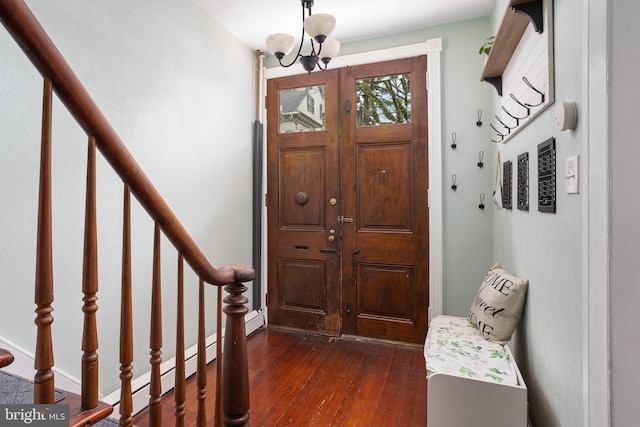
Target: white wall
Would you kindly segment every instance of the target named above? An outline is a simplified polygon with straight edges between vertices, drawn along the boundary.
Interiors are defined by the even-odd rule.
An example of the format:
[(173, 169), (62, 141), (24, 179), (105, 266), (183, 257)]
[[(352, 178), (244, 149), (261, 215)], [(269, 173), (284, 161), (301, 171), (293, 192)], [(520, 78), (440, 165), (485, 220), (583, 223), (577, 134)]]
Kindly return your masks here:
[[(530, 173), (529, 184), (530, 208), (528, 212), (515, 209), (498, 211), (494, 215), (494, 254), (503, 266), (518, 276), (529, 279), (529, 288), (523, 320), (513, 341), (516, 356), (528, 387), (531, 418), (534, 426), (557, 427), (583, 426), (582, 321), (582, 206), (583, 198), (581, 194), (564, 194), (565, 158), (582, 153), (585, 122), (580, 114), (583, 107), (582, 85), (583, 49), (582, 0), (577, 0), (554, 1), (555, 101), (572, 101), (577, 103), (579, 116), (577, 130), (561, 132), (556, 130), (553, 105), (506, 143), (494, 147), (500, 150), (502, 161), (512, 160), (515, 166), (518, 154), (529, 151)], [(555, 214), (537, 212), (537, 163), (537, 145), (551, 137), (556, 137), (557, 161), (557, 210)], [(499, 0), (493, 21), (496, 30), (507, 2)]]
[[(55, 2), (27, 1), (32, 10), (154, 184), (213, 264), (251, 264), (251, 151), (254, 92), (254, 54), (192, 3), (179, 0), (87, 2), (80, 0), (67, 0)], [(1, 337), (33, 353), (35, 338), (33, 291), (42, 80), (3, 27), (0, 31), (0, 139), (4, 148), (0, 152), (0, 286), (3, 297), (0, 301)], [(87, 138), (56, 99), (54, 106), (53, 152), (54, 268), (55, 291), (53, 332), (56, 366), (72, 377), (80, 377), (81, 283), (82, 245)], [(98, 162), (99, 304), (98, 318), (102, 393), (106, 394), (118, 387), (118, 355), (122, 196), (122, 185), (101, 157)], [(135, 333), (135, 375), (148, 371), (148, 340), (153, 223), (135, 202), (133, 217)], [(175, 315), (170, 304), (175, 299), (176, 253), (165, 238), (163, 242), (163, 298), (165, 303), (163, 359), (173, 356)], [(197, 280), (190, 270), (185, 281), (188, 305), (187, 344), (195, 343)], [(208, 311), (208, 333), (215, 331), (214, 309)], [(207, 301), (214, 308), (216, 289), (208, 286)]]
[(640, 89), (637, 83), (637, 70), (640, 65), (640, 52), (637, 47), (638, 33), (637, 24), (640, 17), (640, 4), (634, 0), (620, 1), (609, 1), (611, 9), (610, 127), (611, 133), (609, 146), (611, 159), (610, 194), (611, 231), (610, 238), (610, 261), (611, 275), (610, 279), (611, 375), (611, 425), (617, 427), (637, 425), (639, 412), (637, 397), (640, 393), (640, 370), (637, 365), (640, 358), (640, 333), (634, 321), (637, 310), (637, 302), (640, 298), (640, 287), (637, 282), (637, 268), (640, 251), (640, 227), (637, 222), (640, 217), (640, 180), (638, 164), (640, 157), (640, 147), (638, 140), (637, 118), (640, 111), (638, 104)]

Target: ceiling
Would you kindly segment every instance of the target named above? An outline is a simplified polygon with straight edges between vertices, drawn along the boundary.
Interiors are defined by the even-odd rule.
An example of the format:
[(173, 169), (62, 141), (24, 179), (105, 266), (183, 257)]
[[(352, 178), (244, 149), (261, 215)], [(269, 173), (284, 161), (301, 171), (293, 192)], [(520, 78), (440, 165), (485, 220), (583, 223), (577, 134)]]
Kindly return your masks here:
[[(336, 28), (331, 37), (338, 39), (342, 43), (408, 31), (440, 24), (490, 15), (496, 0), (315, 0), (312, 13), (331, 13), (337, 20)], [(302, 29), (302, 9), (300, 0), (191, 0), (201, 7), (226, 29), (251, 48), (266, 51), (265, 39), (269, 34), (280, 32), (292, 34), (299, 40)]]

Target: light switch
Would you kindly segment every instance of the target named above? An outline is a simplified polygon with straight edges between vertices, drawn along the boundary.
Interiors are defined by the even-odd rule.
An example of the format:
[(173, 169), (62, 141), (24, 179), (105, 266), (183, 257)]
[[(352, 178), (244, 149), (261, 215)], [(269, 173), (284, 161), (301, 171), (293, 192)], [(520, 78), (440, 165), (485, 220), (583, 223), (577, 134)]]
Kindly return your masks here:
[(577, 154), (573, 156), (566, 159), (565, 166), (565, 192), (568, 194), (575, 194), (579, 193), (579, 155)]

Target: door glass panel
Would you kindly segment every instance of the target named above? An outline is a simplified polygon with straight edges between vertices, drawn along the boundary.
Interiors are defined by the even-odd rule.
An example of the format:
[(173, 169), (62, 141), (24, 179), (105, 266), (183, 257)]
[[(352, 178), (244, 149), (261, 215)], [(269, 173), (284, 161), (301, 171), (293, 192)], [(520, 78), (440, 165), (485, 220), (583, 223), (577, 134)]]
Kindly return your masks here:
[(324, 85), (320, 85), (289, 89), (279, 90), (280, 107), (280, 120), (279, 133), (304, 132), (325, 130), (325, 89)]
[(395, 75), (358, 80), (356, 84), (357, 114), (357, 126), (373, 126), (389, 124), (411, 123), (411, 105), (410, 74), (403, 75)]

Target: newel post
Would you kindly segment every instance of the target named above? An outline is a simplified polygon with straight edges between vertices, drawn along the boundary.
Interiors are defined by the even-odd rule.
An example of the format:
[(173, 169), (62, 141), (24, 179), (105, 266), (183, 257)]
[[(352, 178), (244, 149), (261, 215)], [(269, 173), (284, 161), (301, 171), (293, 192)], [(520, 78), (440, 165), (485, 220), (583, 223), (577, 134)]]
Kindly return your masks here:
[(236, 284), (228, 285), (224, 288), (229, 294), (224, 300), (225, 306), (223, 310), (227, 317), (225, 329), (224, 350), (223, 354), (222, 393), (224, 420), (224, 426), (249, 426), (249, 387), (245, 319), (245, 315), (248, 311), (246, 305), (249, 301), (243, 294), (248, 288), (241, 282), (236, 280)]

